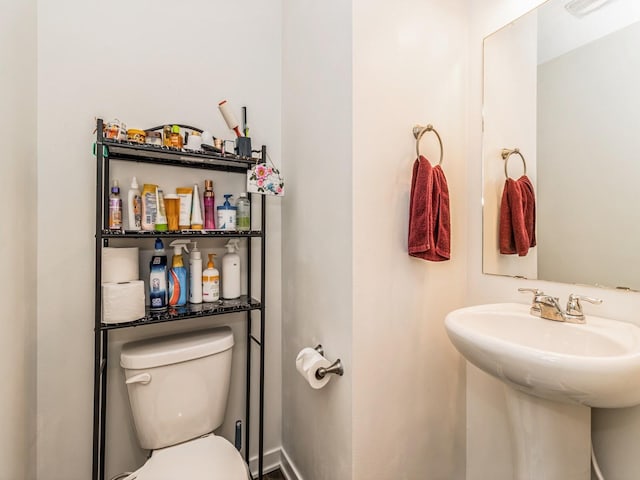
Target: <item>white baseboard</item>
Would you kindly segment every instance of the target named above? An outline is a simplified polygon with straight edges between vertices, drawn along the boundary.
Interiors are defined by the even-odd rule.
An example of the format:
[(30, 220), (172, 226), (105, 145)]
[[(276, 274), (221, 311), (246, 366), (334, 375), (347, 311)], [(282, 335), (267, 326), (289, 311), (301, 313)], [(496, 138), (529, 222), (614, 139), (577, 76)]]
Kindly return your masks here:
[(282, 447), (281, 452), (281, 469), (284, 475), (287, 480), (303, 480), (302, 476), (296, 468), (294, 464), (289, 457), (284, 449)]
[[(264, 453), (263, 466), (264, 473), (268, 473), (277, 469), (280, 468), (286, 480), (304, 480), (286, 453), (283, 448), (276, 448)], [(250, 458), (249, 466), (253, 477), (257, 479), (258, 463), (258, 459), (257, 456)]]
[[(281, 448), (276, 448), (269, 451), (264, 452), (263, 465), (263, 473), (268, 473), (281, 467)], [(258, 457), (257, 456), (250, 458), (249, 465), (251, 473), (254, 478), (257, 478), (258, 468)]]

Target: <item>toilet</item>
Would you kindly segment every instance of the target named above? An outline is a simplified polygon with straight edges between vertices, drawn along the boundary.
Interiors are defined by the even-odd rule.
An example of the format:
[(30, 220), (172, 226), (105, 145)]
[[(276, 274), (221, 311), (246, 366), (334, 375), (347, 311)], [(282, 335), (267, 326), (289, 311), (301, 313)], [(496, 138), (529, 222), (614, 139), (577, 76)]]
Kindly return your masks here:
[(125, 478), (125, 480), (246, 480), (251, 478), (248, 468), (241, 455), (229, 441), (212, 433), (223, 423), (230, 384), (233, 335), (229, 326), (143, 340), (124, 344), (119, 361), (124, 370), (133, 419), (139, 442), (142, 448), (151, 450), (151, 456), (142, 467)]

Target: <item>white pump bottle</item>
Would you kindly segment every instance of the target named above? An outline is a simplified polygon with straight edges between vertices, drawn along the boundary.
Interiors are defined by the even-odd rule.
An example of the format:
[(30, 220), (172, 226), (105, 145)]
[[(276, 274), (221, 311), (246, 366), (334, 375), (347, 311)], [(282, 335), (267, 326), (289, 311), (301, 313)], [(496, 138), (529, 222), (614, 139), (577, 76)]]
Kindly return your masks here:
[(232, 239), (226, 244), (227, 252), (222, 259), (222, 298), (227, 299), (235, 299), (240, 297), (241, 293), (240, 264), (240, 257), (237, 252), (239, 239)]
[(190, 288), (189, 293), (189, 303), (195, 304), (199, 304), (203, 302), (202, 277), (202, 260), (201, 253), (197, 248), (197, 242), (190, 242), (194, 245), (189, 256), (189, 284)]

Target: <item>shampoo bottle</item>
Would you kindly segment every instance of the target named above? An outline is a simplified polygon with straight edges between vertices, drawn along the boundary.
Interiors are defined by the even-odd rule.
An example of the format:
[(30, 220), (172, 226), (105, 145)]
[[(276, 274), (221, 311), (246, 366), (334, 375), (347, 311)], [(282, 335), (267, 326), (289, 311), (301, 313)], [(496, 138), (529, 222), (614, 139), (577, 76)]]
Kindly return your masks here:
[(132, 179), (131, 185), (128, 194), (128, 200), (127, 204), (128, 210), (128, 229), (134, 231), (141, 231), (141, 218), (142, 212), (141, 195), (135, 175)]
[(163, 242), (158, 238), (155, 242), (155, 247), (154, 254), (150, 263), (150, 269), (149, 290), (150, 306), (152, 310), (163, 310), (167, 308), (167, 257), (164, 248)]
[(236, 230), (236, 210), (238, 209), (230, 204), (229, 199), (232, 195), (230, 194), (224, 194), (225, 200), (223, 205), (217, 207), (218, 224), (218, 228), (224, 230)]
[(220, 282), (219, 272), (215, 267), (213, 258), (216, 254), (209, 254), (209, 259), (207, 269), (202, 274), (202, 294), (204, 302), (215, 302), (219, 300), (220, 296), (220, 291), (219, 280)]
[(157, 187), (156, 192), (156, 205), (157, 209), (156, 212), (155, 231), (168, 231), (168, 226), (166, 212), (165, 207), (163, 190)]
[(191, 242), (187, 240), (175, 240), (170, 244), (174, 249), (171, 269), (169, 271), (169, 300), (168, 302), (170, 306), (184, 306), (187, 302), (187, 292), (188, 286), (187, 269), (185, 268), (182, 254), (183, 250), (188, 254), (187, 244)]
[(122, 200), (120, 196), (120, 192), (119, 185), (117, 180), (113, 180), (111, 189), (111, 193), (109, 199), (109, 217), (108, 221), (110, 230), (122, 230)]
[(197, 243), (192, 241), (193, 247), (189, 257), (189, 302), (193, 304), (200, 304), (203, 300), (203, 287), (202, 278), (203, 274), (202, 269), (202, 260), (201, 253), (197, 248)]
[(222, 297), (225, 299), (235, 299), (240, 297), (240, 258), (237, 252), (239, 239), (232, 239), (226, 244), (227, 252), (223, 257), (222, 262)]
[(208, 230), (214, 229), (216, 228), (215, 219), (215, 213), (213, 184), (212, 180), (205, 180), (205, 188), (203, 201), (205, 217), (204, 222), (204, 228)]

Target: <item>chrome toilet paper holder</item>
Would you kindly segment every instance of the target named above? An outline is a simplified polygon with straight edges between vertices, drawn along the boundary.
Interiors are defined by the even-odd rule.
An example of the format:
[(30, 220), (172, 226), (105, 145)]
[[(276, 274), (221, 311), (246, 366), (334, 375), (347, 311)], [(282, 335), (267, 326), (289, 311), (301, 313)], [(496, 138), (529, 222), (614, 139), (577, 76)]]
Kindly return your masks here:
[[(330, 366), (325, 368), (323, 367), (318, 368), (315, 374), (316, 379), (320, 380), (324, 378), (328, 374), (335, 374), (341, 376), (344, 374), (344, 369), (339, 358), (330, 365)], [(324, 357), (324, 350), (321, 344), (319, 344), (314, 348), (318, 353)]]

